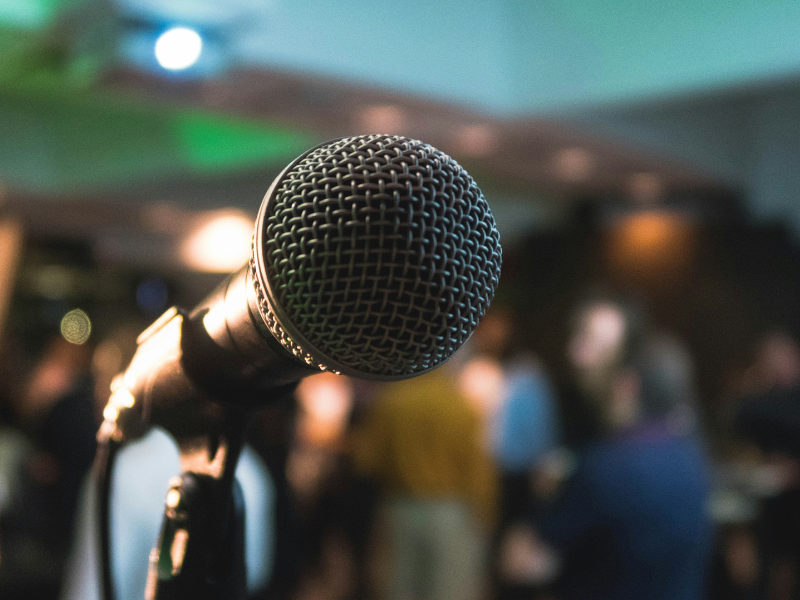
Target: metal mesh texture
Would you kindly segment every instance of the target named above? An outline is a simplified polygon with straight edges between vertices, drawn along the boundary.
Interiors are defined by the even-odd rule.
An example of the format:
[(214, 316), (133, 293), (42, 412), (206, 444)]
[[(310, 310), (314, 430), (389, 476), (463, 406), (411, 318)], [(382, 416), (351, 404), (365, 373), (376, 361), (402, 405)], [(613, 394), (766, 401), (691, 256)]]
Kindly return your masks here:
[[(427, 144), (396, 136), (371, 135), (340, 139), (313, 151), (286, 173), (266, 207), (263, 257), (273, 297), (297, 331), (314, 347), (308, 349), (321, 367), (338, 370), (344, 367), (364, 376), (390, 379), (406, 377), (433, 368), (451, 356), (469, 337), (492, 300), (500, 274), (501, 250), (498, 231), (486, 200), (474, 181), (452, 158)], [(289, 339), (287, 349), (297, 354), (297, 346)]]

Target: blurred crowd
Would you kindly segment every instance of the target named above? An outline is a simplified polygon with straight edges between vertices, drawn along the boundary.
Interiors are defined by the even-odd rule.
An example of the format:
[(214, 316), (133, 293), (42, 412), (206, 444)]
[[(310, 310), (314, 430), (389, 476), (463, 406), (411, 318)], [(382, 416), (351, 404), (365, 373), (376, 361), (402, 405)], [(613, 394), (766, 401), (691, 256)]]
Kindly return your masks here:
[[(439, 369), (416, 378), (383, 385), (325, 373), (302, 380), (293, 397), (271, 403), (255, 416), (237, 475), (245, 494), (248, 585), (252, 598), (304, 600), (455, 600), (700, 599), (787, 600), (800, 597), (800, 345), (787, 331), (766, 331), (747, 365), (726, 383), (724, 408), (710, 412), (696, 389), (692, 355), (681, 339), (654, 326), (643, 304), (624, 296), (598, 290), (581, 297), (564, 325), (569, 376), (559, 378), (532, 352), (510, 307), (492, 307), (465, 348)], [(72, 344), (58, 334), (33, 353), (7, 335), (0, 356), (0, 598), (99, 598), (92, 465), (96, 447), (95, 436), (112, 377), (123, 369), (135, 349), (136, 327), (123, 327), (99, 343)], [(179, 471), (176, 447), (165, 433), (155, 430), (123, 450), (114, 479), (112, 497), (113, 568), (120, 598), (143, 598), (148, 550), (156, 541), (169, 477)]]

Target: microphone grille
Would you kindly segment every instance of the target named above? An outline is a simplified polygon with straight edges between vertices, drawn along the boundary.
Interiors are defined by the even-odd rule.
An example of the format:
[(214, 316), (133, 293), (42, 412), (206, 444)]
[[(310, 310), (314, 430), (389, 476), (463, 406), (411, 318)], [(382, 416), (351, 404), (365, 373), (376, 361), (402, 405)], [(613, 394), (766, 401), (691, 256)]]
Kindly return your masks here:
[(339, 139), (316, 148), (288, 167), (268, 193), (259, 216), (254, 251), (254, 267), (262, 316), (285, 347), (315, 366), (361, 377), (398, 380), (430, 370), (449, 358), (470, 336), (492, 300), (500, 275), (501, 249), (495, 222), (484, 196), (468, 173), (448, 155), (422, 142), (396, 136), (372, 135)]

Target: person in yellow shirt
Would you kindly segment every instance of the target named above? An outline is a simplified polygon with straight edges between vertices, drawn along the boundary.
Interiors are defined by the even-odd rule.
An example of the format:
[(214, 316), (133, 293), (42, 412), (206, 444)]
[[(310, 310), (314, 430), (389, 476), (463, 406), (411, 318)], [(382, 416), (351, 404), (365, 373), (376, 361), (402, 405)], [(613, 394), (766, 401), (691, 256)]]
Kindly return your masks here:
[(487, 542), (494, 517), (497, 492), (497, 477), (484, 443), (484, 426), (479, 415), (459, 391), (456, 379), (458, 365), (447, 364), (429, 374), (383, 387), (355, 440), (354, 461), (357, 471), (374, 479), (385, 493), (393, 571), (389, 588), (389, 600), (468, 600), (480, 598), (485, 587)]

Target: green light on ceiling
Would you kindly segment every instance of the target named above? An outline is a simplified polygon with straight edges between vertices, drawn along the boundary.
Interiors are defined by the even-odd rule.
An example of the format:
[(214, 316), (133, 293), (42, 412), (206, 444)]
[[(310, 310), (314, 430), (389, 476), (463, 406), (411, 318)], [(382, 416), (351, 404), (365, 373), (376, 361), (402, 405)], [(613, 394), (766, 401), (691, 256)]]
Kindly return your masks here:
[(171, 121), (176, 137), (187, 160), (192, 166), (201, 170), (213, 170), (242, 167), (295, 156), (305, 150), (313, 141), (310, 136), (295, 131), (285, 130), (239, 119), (196, 113), (176, 114)]

